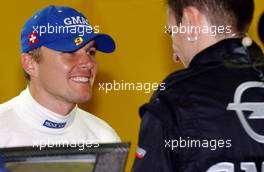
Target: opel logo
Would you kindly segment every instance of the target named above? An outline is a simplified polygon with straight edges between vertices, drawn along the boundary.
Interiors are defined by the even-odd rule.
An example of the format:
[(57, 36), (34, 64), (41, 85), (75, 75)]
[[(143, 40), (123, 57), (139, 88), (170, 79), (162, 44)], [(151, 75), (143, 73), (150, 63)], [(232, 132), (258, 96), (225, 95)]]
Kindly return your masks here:
[(243, 127), (247, 133), (250, 137), (258, 142), (263, 143), (264, 143), (264, 135), (261, 135), (255, 132), (251, 127), (247, 121), (244, 114), (243, 115), (243, 111), (252, 111), (252, 112), (248, 118), (249, 119), (264, 119), (264, 102), (245, 102), (241, 103), (241, 98), (243, 94), (247, 89), (252, 88), (264, 88), (264, 83), (262, 82), (247, 82), (243, 83), (236, 89), (234, 97), (234, 103), (229, 103), (227, 107), (227, 110), (235, 110), (241, 123)]

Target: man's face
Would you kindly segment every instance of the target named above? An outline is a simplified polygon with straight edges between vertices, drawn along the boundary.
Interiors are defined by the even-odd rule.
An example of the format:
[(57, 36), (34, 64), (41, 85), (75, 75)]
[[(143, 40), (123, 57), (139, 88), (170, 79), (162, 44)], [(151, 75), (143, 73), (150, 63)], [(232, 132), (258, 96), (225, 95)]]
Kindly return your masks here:
[(97, 67), (95, 60), (95, 55), (96, 49), (94, 45), (94, 41), (90, 41), (87, 45), (80, 49), (74, 52), (70, 53), (65, 53), (53, 50), (42, 46), (40, 50), (41, 52), (41, 59), (37, 66), (38, 74), (32, 81), (38, 92), (42, 97), (46, 97), (49, 101), (54, 99), (72, 104), (78, 103), (82, 103), (87, 101), (91, 98), (92, 92), (92, 87), (96, 75)]

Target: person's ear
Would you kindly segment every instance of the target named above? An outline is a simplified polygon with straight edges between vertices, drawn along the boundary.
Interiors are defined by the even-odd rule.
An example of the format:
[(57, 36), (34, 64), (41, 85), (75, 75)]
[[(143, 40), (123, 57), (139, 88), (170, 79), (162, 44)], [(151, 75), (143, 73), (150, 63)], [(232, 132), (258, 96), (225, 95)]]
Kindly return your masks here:
[(196, 7), (190, 6), (185, 8), (184, 7), (183, 14), (182, 22), (186, 24), (186, 25), (193, 26), (199, 26), (199, 18), (200, 12)]
[(196, 29), (201, 26), (200, 19), (200, 13), (198, 9), (192, 6), (188, 6), (190, 7), (186, 7), (183, 11), (183, 16), (182, 21), (183, 25), (187, 26), (187, 40), (192, 43), (198, 40), (199, 30), (200, 29)]
[(29, 76), (30, 74), (30, 77), (34, 77), (37, 76), (37, 72), (38, 74), (37, 70), (38, 68), (36, 60), (33, 59), (32, 56), (27, 53), (22, 53), (21, 56), (21, 60), (22, 66), (25, 71)]

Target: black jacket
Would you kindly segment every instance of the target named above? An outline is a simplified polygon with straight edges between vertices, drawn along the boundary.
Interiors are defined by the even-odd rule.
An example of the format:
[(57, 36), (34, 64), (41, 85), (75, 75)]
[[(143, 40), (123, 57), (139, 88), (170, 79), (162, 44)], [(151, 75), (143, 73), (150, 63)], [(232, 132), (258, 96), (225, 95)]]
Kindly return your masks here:
[(132, 171), (135, 172), (202, 172), (223, 171), (227, 172), (240, 171), (247, 169), (252, 168), (250, 172), (261, 171), (261, 165), (264, 160), (264, 86), (263, 66), (264, 64), (263, 54), (259, 48), (255, 43), (251, 46), (246, 48), (242, 46), (241, 39), (226, 39), (204, 50), (194, 57), (187, 69), (175, 72), (170, 75), (164, 80), (166, 89), (157, 91), (153, 96), (150, 102), (143, 105), (140, 109), (140, 113), (142, 120), (140, 131), (137, 156)]

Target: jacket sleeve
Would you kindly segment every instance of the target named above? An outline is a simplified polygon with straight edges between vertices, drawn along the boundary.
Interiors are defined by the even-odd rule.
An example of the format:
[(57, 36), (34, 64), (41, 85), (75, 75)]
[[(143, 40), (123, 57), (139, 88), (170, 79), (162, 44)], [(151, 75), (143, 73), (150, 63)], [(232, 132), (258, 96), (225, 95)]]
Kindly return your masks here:
[(138, 146), (136, 154), (136, 157), (132, 168), (132, 172), (171, 172), (173, 171), (171, 165), (169, 151), (168, 149), (165, 149), (165, 144), (166, 132), (161, 121), (154, 116), (154, 115), (147, 111), (142, 115), (142, 119), (140, 129)]

